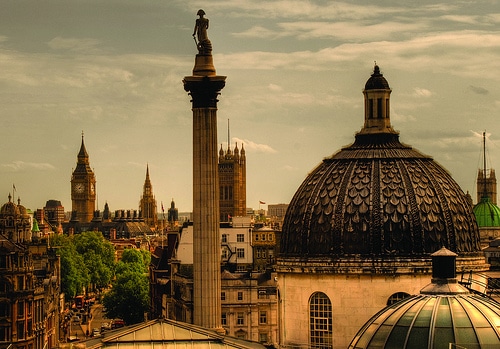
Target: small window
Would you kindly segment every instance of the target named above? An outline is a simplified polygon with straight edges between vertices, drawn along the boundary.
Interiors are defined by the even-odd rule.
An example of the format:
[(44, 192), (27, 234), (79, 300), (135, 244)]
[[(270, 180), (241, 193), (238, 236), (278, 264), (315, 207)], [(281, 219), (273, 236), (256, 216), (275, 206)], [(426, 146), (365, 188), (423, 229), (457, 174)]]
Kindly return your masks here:
[(19, 301), (17, 305), (17, 314), (18, 318), (20, 318), (24, 317), (24, 307), (25, 303), (23, 301)]
[(237, 257), (240, 258), (244, 258), (245, 256), (245, 249), (243, 248), (237, 248)]
[(255, 241), (259, 241), (259, 234), (255, 234)]
[(222, 241), (223, 243), (227, 243), (227, 234), (222, 234)]
[(227, 313), (223, 312), (221, 315), (221, 324), (223, 325), (227, 325)]
[(238, 301), (242, 301), (243, 299), (243, 292), (239, 292), (238, 291), (237, 296)]
[(266, 324), (267, 322), (267, 312), (265, 311), (260, 311), (259, 318), (259, 323), (262, 324)]
[(398, 292), (393, 294), (388, 298), (387, 302), (387, 306), (394, 304), (399, 301), (408, 297), (411, 295), (405, 292)]
[(244, 313), (242, 312), (238, 312), (237, 315), (237, 325), (244, 325)]
[(269, 241), (273, 241), (273, 235), (271, 232), (268, 237)]
[(266, 333), (259, 333), (259, 341), (262, 343), (267, 343), (268, 341), (268, 334)]
[(264, 233), (260, 236), (262, 237), (262, 241), (266, 241), (266, 234)]
[(6, 255), (1, 255), (0, 258), (0, 268), (3, 269), (7, 268), (7, 264), (8, 256)]
[(24, 326), (24, 321), (18, 321), (17, 324), (17, 333), (18, 339), (24, 339), (25, 335)]
[(244, 242), (244, 234), (237, 234), (237, 242)]
[(224, 301), (226, 300), (226, 296), (225, 292), (221, 292), (221, 300)]
[(10, 341), (10, 326), (0, 326), (0, 340), (1, 342)]
[(9, 313), (10, 308), (9, 303), (5, 302), (1, 302), (0, 305), (0, 317), (6, 317), (10, 315), (10, 311)]

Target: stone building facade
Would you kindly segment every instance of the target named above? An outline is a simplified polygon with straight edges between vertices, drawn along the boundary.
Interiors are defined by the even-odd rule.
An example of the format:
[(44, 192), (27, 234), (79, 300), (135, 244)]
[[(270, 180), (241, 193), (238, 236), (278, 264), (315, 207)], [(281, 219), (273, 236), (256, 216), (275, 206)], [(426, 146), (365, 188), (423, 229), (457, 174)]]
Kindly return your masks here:
[(59, 327), (60, 273), (60, 263), (55, 249), (49, 247), (48, 237), (41, 234), (35, 222), (32, 232), (32, 215), (19, 203), (14, 205), (9, 194), (9, 201), (0, 208), (0, 348), (6, 348), (11, 344), (17, 349), (53, 348), (58, 346), (60, 331)]

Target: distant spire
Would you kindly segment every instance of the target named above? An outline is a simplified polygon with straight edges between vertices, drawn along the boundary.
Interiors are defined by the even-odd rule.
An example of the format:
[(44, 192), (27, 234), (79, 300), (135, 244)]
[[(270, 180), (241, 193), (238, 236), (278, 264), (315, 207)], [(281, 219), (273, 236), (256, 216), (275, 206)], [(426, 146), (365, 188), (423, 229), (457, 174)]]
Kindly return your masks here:
[(88, 154), (85, 147), (84, 140), (84, 133), (82, 130), (81, 138), (82, 136), (81, 146), (80, 150), (78, 154), (78, 158), (79, 160), (81, 159), (83, 160), (88, 159)]

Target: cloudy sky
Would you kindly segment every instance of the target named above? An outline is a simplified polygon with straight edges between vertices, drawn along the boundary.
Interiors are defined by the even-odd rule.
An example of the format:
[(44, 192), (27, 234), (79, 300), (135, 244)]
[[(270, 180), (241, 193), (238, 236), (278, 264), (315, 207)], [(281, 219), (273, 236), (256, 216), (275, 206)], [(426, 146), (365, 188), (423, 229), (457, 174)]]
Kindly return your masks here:
[(376, 61), (391, 87), (391, 120), (402, 141), (431, 156), (449, 171), (465, 191), (475, 194), (475, 182), (478, 168), (482, 167), (481, 133), (487, 130), (487, 165), (500, 170), (500, 2), (495, 0), (469, 1), (390, 1), (220, 0), (203, 1), (181, 0), (1, 0), (0, 6), (0, 193), (5, 203), (14, 183), (22, 204), (31, 209), (42, 208), (48, 199), (60, 200), (67, 210), (71, 210), (70, 181), (83, 133), (92, 168), (96, 174), (99, 208), (107, 201), (111, 209), (137, 209), (148, 165), (156, 199), (168, 206), (173, 197), (180, 211), (192, 210), (192, 118), (190, 100), (182, 85), (183, 76), (191, 75), (196, 51), (192, 35), (197, 10), (203, 8), (210, 21), (209, 36), (213, 45), (214, 62), (218, 74), (228, 76), (219, 102), (218, 139), (227, 148), (229, 119), (231, 144), (244, 144), (247, 155), (247, 206), (257, 208), (260, 200), (268, 203), (287, 203), (306, 176), (324, 158), (351, 143), (363, 124), (363, 89)]

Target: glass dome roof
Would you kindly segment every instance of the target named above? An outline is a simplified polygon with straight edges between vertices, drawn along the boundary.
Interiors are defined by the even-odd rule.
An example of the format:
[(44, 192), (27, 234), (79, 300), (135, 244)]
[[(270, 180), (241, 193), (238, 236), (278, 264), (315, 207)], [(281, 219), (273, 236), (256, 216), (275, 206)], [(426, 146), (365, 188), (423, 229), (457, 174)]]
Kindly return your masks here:
[(482, 296), (471, 294), (450, 296), (438, 295), (420, 295), (410, 297), (384, 309), (369, 320), (354, 338), (349, 347), (350, 349), (389, 348), (407, 349), (411, 348), (446, 349), (450, 348), (450, 343), (457, 345), (457, 348), (474, 348), (487, 349), (500, 348), (500, 304)]
[(447, 349), (451, 348), (484, 349), (500, 348), (500, 303), (483, 295), (470, 293), (468, 289), (458, 283), (456, 277), (456, 254), (443, 248), (432, 255), (432, 282), (420, 291), (420, 295), (409, 297), (385, 308), (371, 318), (358, 332), (350, 344), (348, 349), (373, 349), (378, 348), (411, 349)]

